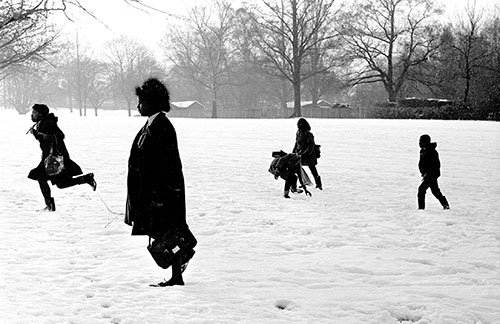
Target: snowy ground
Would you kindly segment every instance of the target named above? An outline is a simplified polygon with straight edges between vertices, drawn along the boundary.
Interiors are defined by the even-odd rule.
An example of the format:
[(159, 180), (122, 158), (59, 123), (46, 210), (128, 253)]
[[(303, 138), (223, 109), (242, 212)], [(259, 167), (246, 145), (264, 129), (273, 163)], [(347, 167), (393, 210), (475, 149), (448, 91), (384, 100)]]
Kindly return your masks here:
[[(296, 119), (274, 120), (172, 119), (177, 131), (186, 180), (188, 222), (198, 241), (197, 252), (185, 273), (186, 287), (153, 288), (148, 285), (170, 277), (170, 271), (158, 268), (146, 250), (147, 237), (130, 237), (130, 228), (122, 222), (122, 217), (109, 212), (103, 202), (114, 212), (123, 213), (126, 194), (127, 160), (132, 139), (145, 121), (144, 117), (126, 117), (126, 112), (101, 113), (102, 116), (81, 118), (66, 111), (57, 111), (71, 156), (87, 172), (95, 172), (98, 183), (97, 193), (85, 185), (62, 190), (52, 186), (57, 208), (55, 213), (35, 212), (44, 205), (37, 183), (26, 178), (29, 170), (37, 165), (40, 154), (37, 142), (24, 132), (32, 125), (29, 115), (21, 116), (12, 111), (0, 111), (0, 222), (0, 323), (320, 323), (376, 323), (461, 324), (500, 323), (500, 123), (467, 121), (309, 120), (318, 143), (323, 146), (318, 168), (324, 183), (324, 191), (312, 190), (313, 197), (294, 195), (288, 201), (282, 197), (284, 181), (275, 179), (267, 170), (274, 150), (290, 151), (294, 142)], [(441, 188), (451, 204), (451, 210), (444, 212), (429, 192), (426, 211), (416, 211), (416, 192), (420, 179), (418, 171), (418, 137), (427, 132), (438, 145), (442, 166)]]

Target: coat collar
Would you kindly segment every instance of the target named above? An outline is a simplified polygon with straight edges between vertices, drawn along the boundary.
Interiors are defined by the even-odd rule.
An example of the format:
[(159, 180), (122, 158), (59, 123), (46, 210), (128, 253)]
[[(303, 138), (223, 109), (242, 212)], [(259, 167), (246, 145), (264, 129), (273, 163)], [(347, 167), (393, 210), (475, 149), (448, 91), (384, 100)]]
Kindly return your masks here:
[(161, 111), (149, 117), (147, 123), (147, 124), (148, 129), (152, 124), (158, 115), (163, 114), (163, 112)]

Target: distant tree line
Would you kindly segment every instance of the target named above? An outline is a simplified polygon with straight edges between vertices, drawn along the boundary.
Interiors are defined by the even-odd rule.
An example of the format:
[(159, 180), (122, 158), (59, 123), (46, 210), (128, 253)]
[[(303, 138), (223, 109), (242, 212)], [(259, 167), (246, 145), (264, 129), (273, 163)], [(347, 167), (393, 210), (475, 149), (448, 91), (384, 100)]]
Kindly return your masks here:
[[(197, 100), (209, 106), (213, 118), (228, 110), (266, 110), (266, 116), (283, 115), (287, 102), (294, 101), (292, 116), (302, 116), (300, 101), (309, 100), (315, 104), (320, 99), (336, 102), (345, 102), (369, 111), (369, 116), (387, 118), (453, 118), (498, 119), (500, 106), (500, 7), (488, 11), (470, 4), (464, 8), (462, 16), (444, 24), (441, 10), (432, 0), (356, 0), (342, 5), (333, 0), (264, 0), (238, 8), (223, 0), (213, 0), (207, 5), (191, 7), (183, 18), (166, 21), (168, 29), (161, 45), (163, 53), (154, 53), (136, 40), (123, 37), (109, 42), (101, 55), (96, 55), (86, 46), (79, 43), (78, 39), (64, 43), (59, 39), (56, 26), (50, 24), (50, 16), (62, 12), (75, 2), (62, 0), (28, 1), (13, 0), (0, 3), (0, 75), (3, 103), (25, 114), (33, 102), (44, 101), (56, 106), (78, 109), (80, 115), (86, 115), (89, 108), (97, 115), (99, 109), (127, 109), (130, 115), (135, 106), (134, 87), (148, 77), (155, 76), (167, 80), (174, 101)], [(448, 99), (451, 104), (440, 107), (427, 106), (409, 107), (403, 103), (407, 97)], [(83, 13), (91, 14), (82, 7), (76, 4)], [(148, 1), (133, 1), (137, 5)]]

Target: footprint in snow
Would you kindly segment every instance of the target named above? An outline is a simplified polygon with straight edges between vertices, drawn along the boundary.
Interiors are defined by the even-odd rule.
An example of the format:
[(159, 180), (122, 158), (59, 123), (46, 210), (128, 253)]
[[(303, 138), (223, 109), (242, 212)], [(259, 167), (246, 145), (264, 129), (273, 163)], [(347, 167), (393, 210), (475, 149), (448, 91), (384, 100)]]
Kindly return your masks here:
[(274, 306), (279, 309), (282, 310), (292, 310), (298, 306), (293, 302), (288, 300), (277, 300)]

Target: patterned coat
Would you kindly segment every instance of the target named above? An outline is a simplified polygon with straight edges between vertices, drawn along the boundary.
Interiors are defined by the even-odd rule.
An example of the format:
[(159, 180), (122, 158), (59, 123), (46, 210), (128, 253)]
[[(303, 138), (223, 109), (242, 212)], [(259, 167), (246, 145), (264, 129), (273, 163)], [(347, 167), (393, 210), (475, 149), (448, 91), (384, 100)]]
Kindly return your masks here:
[(126, 207), (125, 223), (132, 226), (132, 235), (147, 235), (156, 238), (168, 231), (173, 226), (186, 226), (185, 188), (181, 162), (179, 154), (176, 133), (174, 127), (163, 112), (156, 116), (151, 125), (146, 124), (139, 132), (133, 142), (128, 163), (127, 187), (128, 191)]

